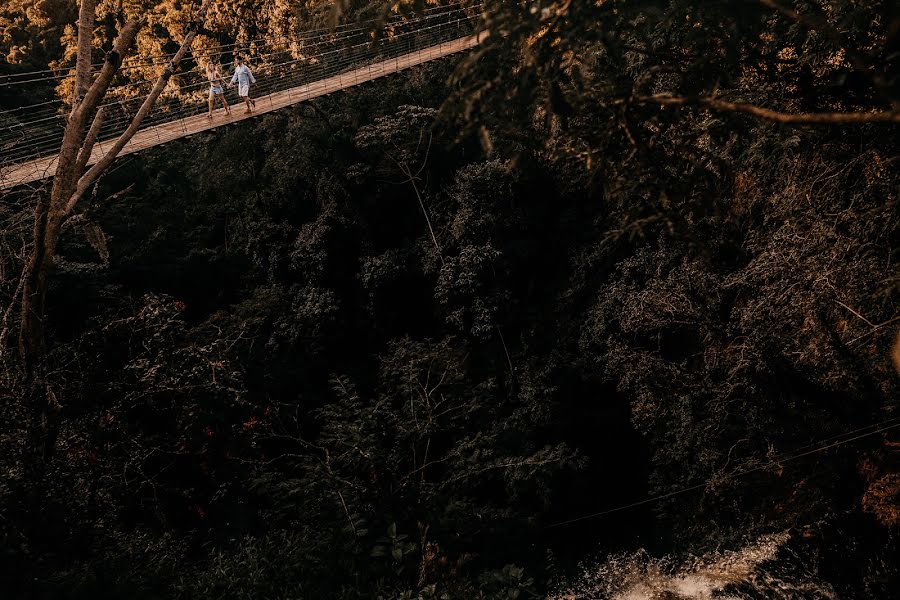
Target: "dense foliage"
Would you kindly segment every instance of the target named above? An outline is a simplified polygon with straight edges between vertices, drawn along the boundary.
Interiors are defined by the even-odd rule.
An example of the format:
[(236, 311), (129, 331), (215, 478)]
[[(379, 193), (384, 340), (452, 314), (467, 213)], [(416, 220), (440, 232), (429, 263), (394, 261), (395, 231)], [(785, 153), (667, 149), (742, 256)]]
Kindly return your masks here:
[[(487, 3), (488, 42), (458, 67), (446, 61), (121, 161), (68, 224), (49, 299), (49, 358), (53, 419), (31, 422), (12, 338), (4, 337), (0, 447), (0, 586), (16, 598), (522, 598), (539, 596), (584, 556), (643, 546), (657, 553), (739, 546), (750, 535), (808, 528), (835, 552), (842, 539), (828, 531), (829, 518), (853, 525), (852, 569), (825, 571), (844, 597), (892, 597), (900, 587), (889, 553), (896, 550), (900, 488), (896, 431), (788, 461), (783, 460), (876, 423), (896, 424), (900, 386), (889, 356), (897, 325), (897, 124), (790, 126), (703, 106), (662, 107), (650, 98), (719, 96), (788, 113), (888, 111), (896, 100), (898, 18), (889, 2), (794, 2), (792, 9), (817, 18), (793, 20), (762, 2), (608, 2)], [(0, 205), (4, 307), (13, 298), (30, 229), (28, 193), (8, 194)], [(3, 33), (4, 53), (45, 64), (59, 36), (47, 30), (47, 45)], [(277, 11), (305, 4), (272, 2), (237, 37), (289, 26)], [(35, 432), (54, 428), (49, 458), (38, 472), (22, 466)], [(21, 2), (0, 13), (23, 29), (51, 14)], [(658, 495), (660, 501), (566, 525), (561, 523)], [(222, 2), (221, 14), (248, 9), (245, 2)], [(349, 9), (379, 12), (364, 2)]]

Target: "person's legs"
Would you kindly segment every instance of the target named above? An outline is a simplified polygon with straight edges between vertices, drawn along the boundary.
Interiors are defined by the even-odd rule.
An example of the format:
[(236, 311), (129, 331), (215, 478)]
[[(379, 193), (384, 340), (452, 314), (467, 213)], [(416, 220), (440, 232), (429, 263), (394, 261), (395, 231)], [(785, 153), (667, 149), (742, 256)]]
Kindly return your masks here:
[(230, 108), (225, 97), (225, 93), (219, 95), (219, 99), (220, 98), (226, 113), (226, 114), (230, 114)]
[(208, 118), (212, 118), (212, 116), (214, 105), (214, 100), (215, 94), (211, 91), (210, 90), (208, 101)]
[(250, 113), (255, 105), (255, 101), (250, 98), (249, 90), (250, 86), (249, 83), (242, 83), (239, 87), (239, 95), (245, 103), (246, 107), (245, 113)]

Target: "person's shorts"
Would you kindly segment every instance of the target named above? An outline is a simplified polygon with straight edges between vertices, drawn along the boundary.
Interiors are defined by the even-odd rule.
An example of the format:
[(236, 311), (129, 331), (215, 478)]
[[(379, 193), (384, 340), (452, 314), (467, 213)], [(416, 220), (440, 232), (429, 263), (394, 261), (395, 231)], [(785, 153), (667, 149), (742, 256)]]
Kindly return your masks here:
[(240, 97), (248, 97), (249, 95), (249, 90), (250, 84), (248, 83), (242, 83), (244, 84), (239, 84), (239, 87), (238, 92)]
[(222, 95), (224, 92), (223, 88), (220, 86), (212, 86), (210, 89), (210, 95)]

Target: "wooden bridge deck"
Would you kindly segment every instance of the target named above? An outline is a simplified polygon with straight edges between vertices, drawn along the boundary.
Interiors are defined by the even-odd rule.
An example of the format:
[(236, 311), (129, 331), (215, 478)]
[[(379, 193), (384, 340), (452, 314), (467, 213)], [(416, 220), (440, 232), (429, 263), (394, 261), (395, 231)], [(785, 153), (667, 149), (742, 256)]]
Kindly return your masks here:
[[(357, 85), (474, 47), (480, 42), (475, 35), (446, 42), (401, 56), (365, 66), (348, 72), (257, 98), (257, 107), (253, 113), (245, 114), (243, 104), (233, 104), (230, 118), (220, 109), (216, 111), (212, 120), (207, 118), (207, 112), (140, 130), (124, 147), (119, 156), (126, 155), (215, 128), (248, 119), (314, 98)], [(56, 169), (57, 155), (41, 158), (0, 168), (0, 190), (38, 181), (52, 176)], [(113, 140), (97, 143), (87, 164), (93, 164), (102, 157), (111, 144)]]

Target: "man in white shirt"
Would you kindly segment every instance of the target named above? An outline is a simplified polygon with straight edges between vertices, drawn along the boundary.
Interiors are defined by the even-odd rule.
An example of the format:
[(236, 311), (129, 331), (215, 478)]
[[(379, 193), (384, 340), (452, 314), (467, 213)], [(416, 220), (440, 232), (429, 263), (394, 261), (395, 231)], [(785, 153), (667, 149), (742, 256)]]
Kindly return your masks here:
[(255, 101), (250, 97), (249, 92), (251, 83), (255, 84), (256, 80), (248, 66), (239, 58), (235, 58), (236, 67), (231, 80), (230, 85), (231, 86), (238, 82), (238, 94), (245, 103), (246, 107), (245, 113), (250, 113), (252, 108), (255, 108)]

